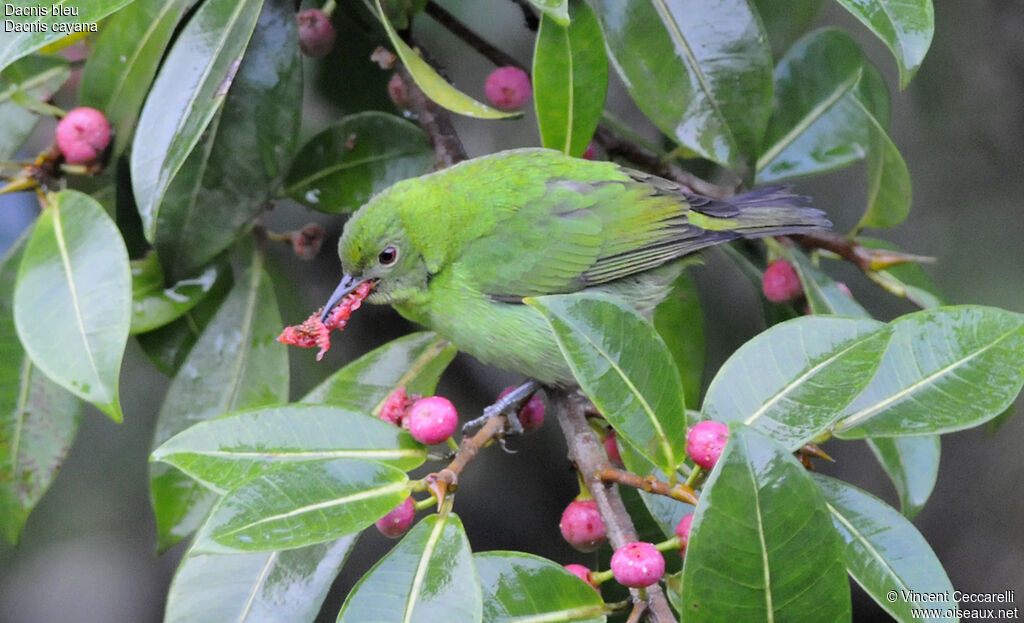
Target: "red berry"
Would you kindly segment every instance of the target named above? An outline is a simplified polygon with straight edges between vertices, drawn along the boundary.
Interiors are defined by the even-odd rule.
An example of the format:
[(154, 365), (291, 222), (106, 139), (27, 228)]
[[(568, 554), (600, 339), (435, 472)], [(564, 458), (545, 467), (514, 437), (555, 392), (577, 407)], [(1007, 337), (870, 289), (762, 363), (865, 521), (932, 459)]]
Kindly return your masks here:
[(585, 566), (578, 564), (568, 564), (563, 567), (589, 584), (589, 585), (600, 593), (600, 588), (598, 585), (594, 584), (590, 577), (590, 570)]
[(532, 90), (529, 77), (523, 70), (513, 66), (505, 66), (497, 69), (488, 76), (485, 85), (485, 92), (489, 101), (496, 107), (503, 110), (510, 110), (520, 108), (532, 94)]
[(385, 536), (391, 538), (396, 538), (405, 533), (413, 521), (415, 513), (415, 509), (412, 497), (407, 497), (404, 501), (383, 517), (376, 522), (377, 529)]
[(592, 160), (596, 160), (596, 148), (595, 144), (591, 141), (587, 147), (582, 155), (582, 159)]
[(400, 426), (408, 411), (413, 401), (408, 396), (404, 386), (395, 389), (385, 400), (381, 408), (379, 418), (397, 426)]
[(721, 455), (729, 436), (729, 431), (727, 425), (713, 421), (703, 421), (694, 426), (687, 435), (686, 452), (696, 464), (707, 469), (712, 469)]
[(774, 302), (779, 303), (788, 302), (797, 298), (802, 294), (802, 287), (798, 276), (792, 265), (787, 260), (776, 260), (771, 263), (764, 272), (762, 287), (765, 297)]
[(560, 530), (564, 539), (575, 548), (581, 551), (592, 551), (598, 548), (607, 540), (606, 527), (594, 501), (590, 500), (574, 500), (564, 509), (559, 525)]
[(406, 420), (410, 432), (417, 441), (428, 445), (443, 442), (453, 434), (457, 426), (458, 420), (457, 412), (453, 404), (446, 398), (438, 396), (417, 400), (409, 410)]
[(675, 529), (675, 535), (679, 538), (681, 554), (685, 554), (686, 548), (688, 544), (689, 536), (693, 519), (693, 514), (691, 513), (684, 516), (678, 523)]
[(336, 36), (336, 32), (328, 16), (318, 9), (310, 9), (297, 14), (299, 44), (302, 52), (306, 55), (313, 58), (320, 58), (325, 56), (332, 50)]
[(665, 562), (661, 553), (652, 544), (644, 542), (634, 542), (626, 545), (616, 551), (611, 558), (610, 566), (614, 576), (619, 583), (627, 587), (642, 588), (655, 584), (662, 576), (665, 570)]
[(97, 160), (102, 154), (109, 144), (111, 135), (111, 128), (103, 113), (93, 108), (81, 107), (69, 111), (59, 122), (56, 129), (56, 143), (68, 164), (86, 164)]
[[(535, 393), (518, 411), (518, 418), (525, 432), (530, 432), (537, 429), (543, 424), (546, 410), (543, 400)], [(498, 400), (502, 399), (516, 388), (516, 386), (509, 386), (503, 390), (498, 396)]]
[(608, 433), (604, 440), (603, 444), (610, 462), (617, 467), (624, 467), (617, 441), (616, 433), (614, 429), (609, 429)]

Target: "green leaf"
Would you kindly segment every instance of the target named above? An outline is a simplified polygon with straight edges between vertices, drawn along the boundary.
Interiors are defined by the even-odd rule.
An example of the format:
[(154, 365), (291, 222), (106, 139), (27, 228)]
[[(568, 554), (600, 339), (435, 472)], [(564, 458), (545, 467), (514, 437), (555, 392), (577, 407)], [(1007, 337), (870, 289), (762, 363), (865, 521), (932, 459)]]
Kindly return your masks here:
[(542, 145), (578, 157), (584, 153), (600, 120), (605, 100), (608, 77), (608, 64), (600, 25), (594, 13), (583, 0), (575, 0), (569, 4), (572, 21), (570, 25), (564, 26), (546, 12), (543, 16), (537, 35), (533, 63), (533, 79), (534, 101)]
[[(890, 291), (901, 292), (903, 296), (915, 304), (923, 308), (931, 308), (944, 305), (944, 297), (938, 286), (919, 264), (912, 262), (906, 262), (875, 272), (876, 276), (883, 280)], [(868, 248), (879, 249), (900, 250), (897, 246), (886, 241), (858, 235), (857, 242)]]
[[(953, 593), (953, 588), (941, 564), (925, 540), (909, 521), (879, 499), (849, 484), (818, 474), (812, 474), (815, 483), (825, 496), (835, 527), (845, 544), (845, 561), (850, 574), (871, 597), (896, 620), (910, 622), (921, 618), (912, 611), (918, 608), (954, 608), (958, 605), (950, 597)], [(911, 593), (945, 594), (946, 600), (922, 601), (914, 599)], [(949, 620), (948, 618), (928, 617), (929, 621)], [(894, 591), (897, 595), (895, 600), (889, 598)]]
[(706, 483), (694, 516), (683, 569), (681, 602), (687, 621), (838, 621), (851, 619), (851, 604), (841, 541), (835, 530), (825, 501), (804, 467), (783, 447), (747, 426), (732, 425), (729, 442)]
[(843, 291), (836, 282), (812, 264), (809, 260), (799, 249), (788, 247), (783, 250), (798, 274), (812, 314), (828, 314), (866, 318), (871, 318), (870, 314), (850, 295)]
[(292, 3), (282, 0), (272, 0), (265, 3), (221, 110), (217, 112), (201, 138), (168, 185), (162, 202), (155, 215), (154, 244), (170, 279), (180, 279), (192, 275), (235, 240), (278, 192), (296, 145), (300, 125), (302, 89), (301, 55), (297, 39), (297, 24)]
[[(227, 412), (286, 402), (288, 397), (288, 367), (285, 346), (275, 341), (282, 325), (270, 280), (257, 261), (235, 286), (207, 325), (171, 383), (158, 416), (153, 448), (157, 447), (174, 435), (198, 422), (219, 416)], [(194, 531), (214, 500), (213, 494), (180, 472), (164, 465), (154, 464), (150, 468), (150, 485), (161, 548), (169, 546)]]
[(17, 94), (22, 93), (35, 100), (46, 101), (67, 79), (71, 73), (68, 61), (62, 57), (56, 56), (30, 55), (19, 60), (0, 72), (0, 159), (10, 159), (28, 137), (34, 127), (37, 117), (35, 113), (20, 106), (14, 99)]
[(205, 485), (221, 493), (238, 485), (256, 475), (283, 463), (343, 458), (361, 459), (383, 463), (408, 471), (420, 466), (426, 459), (426, 451), (408, 432), (375, 417), (333, 406), (292, 404), (232, 413), (220, 418), (199, 423), (174, 436), (155, 450), (151, 458), (174, 466)]
[(541, 312), (551, 327), (562, 353), (583, 390), (618, 433), (664, 472), (670, 474), (685, 457), (686, 415), (681, 381), (667, 346), (651, 325), (623, 301), (609, 296), (592, 294), (547, 296), (525, 299), (526, 303)]
[[(0, 41), (0, 71), (20, 58), (68, 35), (68, 28), (74, 27), (83, 32), (90, 32), (99, 20), (129, 4), (133, 0), (91, 0), (87, 2), (71, 2), (67, 0), (23, 0), (15, 5), (8, 3), (4, 6), (18, 6), (28, 9), (43, 9), (34, 11), (38, 15), (20, 16), (7, 16), (5, 11), (5, 20), (13, 23), (9, 31), (5, 26), (4, 38)], [(74, 8), (74, 16), (58, 14), (51, 9), (56, 6), (63, 7), (64, 12)]]
[(0, 260), (0, 527), (0, 536), (12, 543), (16, 543), (29, 514), (55, 478), (77, 432), (79, 417), (79, 400), (50, 380), (32, 365), (15, 332), (12, 302), (16, 274), (29, 236), (26, 232)]
[(703, 311), (701, 307), (695, 280), (689, 272), (683, 272), (675, 281), (669, 294), (655, 309), (653, 323), (672, 355), (681, 378), (687, 407), (694, 408), (698, 407), (705, 363), (705, 335)]
[(543, 13), (542, 17), (548, 17), (553, 20), (557, 24), (564, 27), (570, 25), (570, 19), (569, 0), (529, 0), (531, 4)]
[(83, 70), (79, 96), (79, 104), (102, 110), (116, 132), (112, 157), (116, 159), (127, 146), (136, 124), (142, 105), (167, 46), (182, 16), (194, 4), (196, 0), (136, 0), (105, 22), (101, 32), (92, 45)]
[(999, 309), (980, 306), (951, 306), (922, 311), (900, 317), (892, 322), (893, 336), (873, 381), (846, 410), (834, 429), (835, 435), (844, 438), (937, 434), (966, 429), (983, 423), (997, 416), (1013, 402), (1024, 383), (1024, 315)]
[(131, 158), (131, 174), (134, 193), (147, 238), (151, 242), (155, 240), (158, 212), (170, 185), (222, 106), (242, 59), (242, 54), (252, 34), (263, 0), (211, 0), (202, 4), (185, 26), (165, 60), (142, 109), (133, 143)]
[(573, 621), (602, 622), (606, 620), (604, 603), (597, 591), (561, 565), (541, 557), (521, 552), (492, 551), (472, 556), (479, 574), (483, 597), (483, 619), (489, 623), (498, 623), (529, 620), (542, 621)]
[(788, 0), (782, 3), (775, 0), (752, 0), (763, 22), (774, 53), (776, 57), (781, 56), (798, 38), (804, 34), (820, 10), (823, 0)]
[(903, 515), (912, 520), (923, 507), (934, 488), (937, 479), (941, 447), (940, 437), (933, 435), (910, 437), (882, 437), (866, 440), (869, 447), (893, 483), (899, 496)]
[(186, 312), (178, 319), (157, 329), (136, 336), (139, 345), (158, 369), (167, 376), (174, 376), (198, 339), (202, 331), (220, 307), (233, 286), (233, 274), (230, 266), (225, 260), (213, 263), (217, 276), (209, 292), (190, 310)]
[(881, 124), (860, 101), (856, 101), (869, 125), (870, 135), (867, 157), (868, 175), (868, 203), (867, 208), (857, 227), (858, 230), (864, 227), (887, 228), (901, 224), (909, 213), (912, 197), (912, 192), (909, 171), (898, 149), (889, 137), (885, 129)]
[(363, 204), (374, 194), (403, 179), (418, 176), (431, 170), (433, 163), (433, 150), (422, 130), (408, 121), (382, 112), (370, 111), (344, 117), (335, 124), (324, 129), (302, 146), (293, 161), (285, 182), (286, 194), (318, 211), (329, 213), (351, 212)]
[(333, 460), (281, 464), (248, 480), (225, 494), (211, 512), (197, 536), (194, 547), (196, 552), (211, 553), (238, 551), (261, 551), (296, 548), (330, 540), (361, 530), (385, 515), (409, 496), (408, 476), (402, 470), (385, 464), (352, 459)]
[(412, 621), (444, 621), (448, 623), (479, 623), (482, 619), (482, 605), (480, 581), (465, 531), (457, 514), (431, 515), (419, 522), (393, 549), (362, 577), (349, 594), (337, 618), (338, 623), (362, 623), (368, 621), (379, 623), (396, 623)]
[(261, 621), (314, 621), (331, 585), (351, 551), (356, 538), (353, 534), (334, 541), (292, 550), (224, 555), (199, 554), (189, 551), (178, 568), (170, 587), (164, 619), (165, 623), (222, 623), (226, 621), (253, 623)]
[(131, 279), (127, 252), (116, 226), (100, 205), (87, 195), (69, 190), (47, 196), (49, 205), (40, 216), (25, 250), (14, 291), (14, 315), (18, 336), (35, 365), (52, 380), (81, 398), (92, 403), (116, 421), (122, 420), (118, 389), (121, 362), (129, 331)]
[(376, 0), (379, 18), (397, 55), (416, 83), (426, 96), (442, 107), (455, 113), (476, 118), (487, 119), (513, 118), (521, 116), (521, 112), (504, 112), (481, 103), (456, 89), (447, 82), (425, 61), (401, 39), (386, 17), (380, 5), (380, 0)]
[(386, 398), (399, 387), (405, 387), (409, 394), (432, 395), (440, 376), (456, 354), (456, 349), (443, 338), (432, 332), (419, 332), (396, 339), (348, 364), (330, 376), (301, 399), (303, 403), (326, 404), (378, 416)]
[(920, 66), (933, 38), (934, 30), (934, 12), (932, 0), (837, 0), (839, 4), (845, 8), (882, 40), (895, 56), (899, 69), (901, 90), (907, 86)]
[(771, 52), (760, 22), (747, 0), (722, 0), (710, 4), (694, 0), (682, 1), (622, 2), (618, 0), (597, 0), (598, 12), (615, 68), (636, 104), (661, 131), (698, 155), (729, 168), (746, 178), (752, 175), (752, 163), (770, 115), (772, 103)]
[(762, 431), (792, 452), (828, 429), (870, 382), (883, 356), (891, 333), (885, 324), (869, 319), (845, 318), (830, 316), (807, 316), (776, 325), (744, 344), (727, 360), (710, 384), (702, 410), (705, 418), (723, 422), (741, 421)]
[(218, 269), (224, 270), (225, 266), (211, 266), (195, 277), (179, 281), (169, 288), (164, 287), (163, 273), (156, 255), (151, 252), (142, 259), (131, 262), (132, 285), (132, 308), (131, 333), (136, 334), (146, 332), (166, 325), (189, 311), (207, 295), (219, 277)]

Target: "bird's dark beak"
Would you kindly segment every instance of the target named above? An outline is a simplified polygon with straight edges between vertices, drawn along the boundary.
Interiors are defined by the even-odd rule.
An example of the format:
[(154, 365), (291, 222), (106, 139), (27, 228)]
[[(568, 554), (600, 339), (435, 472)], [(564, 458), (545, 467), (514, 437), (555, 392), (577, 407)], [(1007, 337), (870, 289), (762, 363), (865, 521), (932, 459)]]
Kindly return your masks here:
[(341, 300), (341, 299), (354, 290), (365, 280), (351, 275), (346, 274), (329, 298), (321, 314), (320, 318), (321, 322), (325, 322), (331, 311)]

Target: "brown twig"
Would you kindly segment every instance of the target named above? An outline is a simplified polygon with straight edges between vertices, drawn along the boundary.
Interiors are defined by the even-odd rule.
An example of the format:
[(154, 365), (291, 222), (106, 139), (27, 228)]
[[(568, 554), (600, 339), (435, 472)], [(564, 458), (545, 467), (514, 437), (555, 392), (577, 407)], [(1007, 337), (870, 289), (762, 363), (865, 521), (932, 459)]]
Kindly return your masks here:
[(832, 252), (866, 272), (881, 270), (895, 265), (911, 262), (924, 263), (935, 262), (934, 258), (883, 249), (874, 249), (865, 247), (857, 241), (835, 233), (822, 231), (791, 236), (792, 239), (803, 247), (822, 249)]
[[(617, 489), (602, 482), (597, 476), (599, 469), (608, 461), (603, 446), (589, 425), (585, 414), (587, 400), (581, 393), (553, 392), (556, 416), (569, 448), (569, 457), (576, 465), (605, 523), (608, 537), (615, 550), (639, 538)], [(647, 588), (647, 618), (654, 623), (668, 623), (676, 621), (661, 587), (657, 584)], [(631, 592), (635, 603), (642, 599), (634, 588)]]
[(535, 32), (539, 29), (540, 19), (534, 12), (527, 0), (512, 0), (513, 3), (519, 6), (523, 14), (526, 27), (530, 30)]
[(417, 85), (405, 67), (396, 64), (395, 68), (407, 91), (409, 105), (419, 124), (428, 135), (435, 152), (435, 169), (442, 169), (467, 159), (467, 153), (456, 133), (449, 113), (427, 97)]
[(425, 13), (491, 61), (498, 66), (513, 66), (529, 71), (513, 57), (490, 43), (477, 34), (455, 16), (432, 0), (426, 4)]
[(652, 476), (642, 477), (627, 471), (608, 466), (604, 464), (597, 469), (596, 477), (601, 481), (607, 483), (617, 483), (648, 492), (669, 497), (696, 506), (698, 501), (696, 493), (687, 485), (680, 483), (671, 485)]

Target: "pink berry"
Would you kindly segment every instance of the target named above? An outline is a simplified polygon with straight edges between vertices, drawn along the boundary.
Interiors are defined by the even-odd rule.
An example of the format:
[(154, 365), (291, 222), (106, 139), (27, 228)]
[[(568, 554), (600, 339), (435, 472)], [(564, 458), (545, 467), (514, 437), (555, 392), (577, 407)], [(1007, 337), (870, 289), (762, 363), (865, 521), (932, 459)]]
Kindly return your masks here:
[(307, 56), (314, 58), (320, 58), (326, 56), (332, 50), (336, 37), (336, 33), (329, 17), (319, 10), (315, 9), (310, 9), (297, 14), (299, 44), (302, 52)]
[[(520, 409), (517, 415), (521, 425), (523, 426), (524, 432), (530, 432), (537, 429), (543, 424), (546, 410), (543, 400), (535, 393)], [(515, 386), (509, 386), (503, 390), (498, 396), (499, 401), (515, 389)]]
[(81, 107), (69, 111), (59, 122), (56, 129), (56, 143), (68, 164), (86, 164), (97, 160), (102, 154), (109, 144), (111, 135), (111, 128), (103, 113), (93, 108)]
[(675, 529), (675, 535), (679, 538), (681, 555), (685, 553), (688, 542), (693, 518), (693, 514), (691, 513), (684, 516), (678, 523)]
[(413, 401), (408, 397), (404, 386), (397, 388), (387, 396), (381, 408), (379, 418), (397, 426), (401, 425)]
[(707, 469), (712, 469), (721, 455), (729, 436), (729, 431), (727, 425), (713, 421), (703, 421), (694, 426), (687, 435), (686, 452), (696, 464)]
[(617, 441), (616, 433), (614, 429), (609, 429), (608, 434), (605, 438), (603, 444), (610, 462), (617, 467), (624, 467)]
[(563, 567), (589, 584), (589, 585), (600, 593), (600, 587), (592, 582), (590, 575), (590, 570), (585, 566), (578, 564), (568, 564)]
[(770, 301), (778, 303), (788, 302), (797, 298), (802, 294), (802, 287), (798, 276), (792, 265), (787, 260), (776, 260), (771, 263), (765, 271), (762, 284), (763, 293)]
[(497, 69), (488, 76), (485, 85), (485, 93), (490, 102), (496, 107), (503, 110), (510, 110), (520, 108), (532, 94), (532, 90), (529, 77), (523, 70), (513, 66), (505, 66)]
[(383, 517), (376, 522), (377, 529), (385, 536), (391, 538), (396, 538), (405, 533), (413, 521), (415, 513), (415, 509), (412, 497), (407, 497), (404, 501)]
[(400, 76), (397, 73), (392, 75), (387, 86), (388, 95), (395, 105), (400, 109), (407, 110), (412, 107), (407, 86)]
[(582, 159), (592, 160), (596, 160), (596, 148), (595, 144), (591, 141), (587, 147), (582, 155)]
[(453, 404), (446, 398), (438, 396), (417, 400), (412, 406), (406, 418), (410, 432), (417, 441), (428, 445), (443, 442), (453, 434), (458, 424), (457, 412)]
[(598, 548), (607, 540), (605, 525), (594, 500), (574, 500), (564, 509), (559, 525), (560, 531), (565, 540), (575, 548), (581, 551), (592, 551)]
[(644, 542), (634, 542), (626, 545), (616, 551), (611, 558), (610, 566), (614, 576), (619, 583), (625, 586), (635, 588), (643, 588), (654, 584), (663, 576), (665, 569), (665, 562), (661, 553), (652, 544)]
[(325, 235), (325, 230), (321, 225), (314, 223), (309, 223), (300, 230), (292, 233), (291, 239), (293, 250), (296, 256), (301, 259), (308, 260), (314, 259), (318, 254), (321, 248)]

